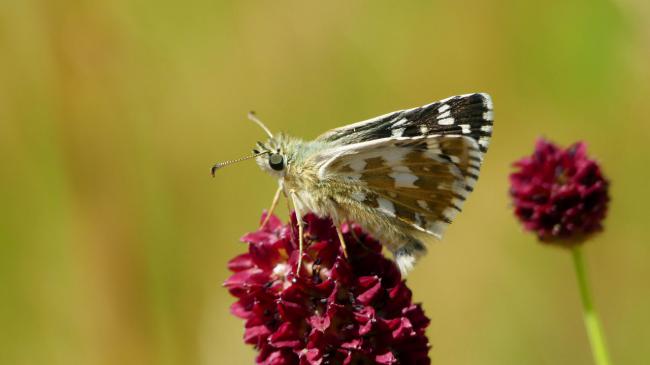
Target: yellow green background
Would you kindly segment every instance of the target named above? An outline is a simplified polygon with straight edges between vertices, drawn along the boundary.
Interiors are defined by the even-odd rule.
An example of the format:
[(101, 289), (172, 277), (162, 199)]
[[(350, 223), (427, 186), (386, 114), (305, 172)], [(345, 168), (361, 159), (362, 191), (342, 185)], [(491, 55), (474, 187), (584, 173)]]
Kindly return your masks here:
[(250, 161), (224, 170), (213, 180), (208, 173), (213, 162), (245, 155), (264, 134), (244, 117), (251, 108), (273, 129), (310, 139), (330, 128), (457, 94), (480, 91), (493, 95), (496, 121), (493, 139), (478, 186), (442, 243), (435, 244), (407, 280), (432, 321), (429, 331), (434, 364), (591, 364), (569, 253), (538, 244), (532, 235), (523, 233), (511, 214), (507, 178), (512, 161), (531, 152), (535, 138), (545, 136), (563, 144), (585, 139), (611, 180), (612, 201), (605, 232), (587, 244), (586, 252), (595, 298), (600, 309), (615, 365), (650, 363), (649, 149), (650, 125), (650, 3), (644, 0), (508, 1), (334, 1), (2, 0), (0, 10), (0, 364), (19, 365), (44, 364), (252, 364), (254, 352), (242, 343), (243, 323), (228, 313), (232, 299), (220, 285), (227, 277), (226, 261), (246, 248), (237, 238), (256, 227), (261, 212), (270, 202), (276, 184)]

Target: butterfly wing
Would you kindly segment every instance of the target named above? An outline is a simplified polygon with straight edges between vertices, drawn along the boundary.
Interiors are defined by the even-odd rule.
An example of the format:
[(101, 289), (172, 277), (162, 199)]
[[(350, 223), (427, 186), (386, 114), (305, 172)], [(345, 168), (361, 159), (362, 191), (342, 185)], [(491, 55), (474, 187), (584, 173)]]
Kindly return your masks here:
[(364, 186), (365, 193), (352, 196), (358, 202), (374, 209), (377, 214), (395, 218), (423, 232), (440, 237), (447, 226), (461, 209), (464, 201), (476, 182), (482, 158), (482, 153), (476, 140), (470, 137), (461, 135), (433, 135), (435, 136), (395, 137), (363, 142), (331, 149), (319, 156), (319, 179), (334, 179)]
[(397, 111), (364, 121), (332, 130), (320, 136), (317, 140), (344, 145), (393, 137), (412, 137), (436, 135), (457, 135), (466, 136), (476, 141), (482, 154), (486, 152), (492, 132), (493, 117), (492, 102), (490, 96), (484, 93), (470, 94), (455, 96), (420, 107), (406, 110)]

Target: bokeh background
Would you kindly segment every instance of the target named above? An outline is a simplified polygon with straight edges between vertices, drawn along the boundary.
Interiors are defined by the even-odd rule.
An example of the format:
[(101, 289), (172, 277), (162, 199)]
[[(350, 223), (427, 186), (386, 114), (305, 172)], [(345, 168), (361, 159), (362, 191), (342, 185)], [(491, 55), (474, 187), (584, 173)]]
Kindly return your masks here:
[(511, 161), (531, 151), (535, 138), (543, 135), (563, 144), (585, 139), (612, 181), (612, 202), (605, 232), (589, 243), (586, 252), (595, 295), (616, 365), (650, 363), (650, 256), (648, 214), (650, 105), (650, 3), (644, 0), (515, 1), (313, 2), (293, 1), (3, 0), (0, 5), (0, 364), (252, 364), (254, 352), (242, 343), (242, 322), (228, 314), (232, 299), (220, 285), (227, 277), (226, 261), (246, 248), (237, 238), (256, 227), (261, 212), (270, 203), (276, 184), (250, 161), (224, 170), (213, 180), (208, 173), (213, 162), (245, 155), (264, 134), (244, 117), (253, 108), (271, 128), (311, 139), (327, 129), (399, 109), (416, 106), (455, 94), (482, 91), (491, 93), (496, 107), (495, 135), (477, 188), (442, 243), (435, 245), (407, 280), (430, 317), (431, 356), (436, 364), (591, 364), (570, 255), (539, 244), (516, 224), (509, 205), (507, 179)]

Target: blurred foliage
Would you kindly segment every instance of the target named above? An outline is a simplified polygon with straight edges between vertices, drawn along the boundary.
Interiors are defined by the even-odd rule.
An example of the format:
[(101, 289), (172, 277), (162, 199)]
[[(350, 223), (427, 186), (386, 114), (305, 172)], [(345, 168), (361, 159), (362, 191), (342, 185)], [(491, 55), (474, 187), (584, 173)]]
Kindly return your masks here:
[(483, 91), (493, 94), (496, 111), (495, 134), (478, 187), (444, 241), (433, 246), (408, 281), (433, 321), (429, 331), (435, 364), (589, 364), (590, 360), (569, 254), (538, 244), (518, 228), (509, 208), (507, 177), (510, 162), (531, 151), (534, 139), (541, 134), (563, 144), (584, 138), (612, 181), (613, 199), (605, 233), (593, 240), (587, 250), (588, 262), (615, 364), (647, 364), (650, 359), (650, 295), (646, 282), (650, 275), (647, 215), (650, 196), (647, 192), (650, 96), (650, 4), (640, 0), (413, 2), (345, 2), (161, 1), (7, 0), (0, 2), (0, 225), (0, 364), (250, 364), (254, 353), (241, 342), (242, 323), (227, 312), (232, 299), (220, 285), (227, 276), (226, 261), (244, 249), (237, 238), (256, 227), (260, 212), (269, 204), (276, 184), (249, 162), (224, 170), (213, 180), (208, 173), (213, 162), (246, 154), (263, 135), (244, 115), (253, 108), (270, 127), (310, 139), (330, 128), (397, 109), (414, 106), (459, 93)]

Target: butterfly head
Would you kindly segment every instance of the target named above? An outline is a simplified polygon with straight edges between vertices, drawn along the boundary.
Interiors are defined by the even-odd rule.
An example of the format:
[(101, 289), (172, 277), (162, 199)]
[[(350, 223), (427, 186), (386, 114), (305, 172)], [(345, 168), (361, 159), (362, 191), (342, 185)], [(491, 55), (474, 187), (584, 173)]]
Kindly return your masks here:
[(269, 137), (266, 143), (258, 142), (253, 151), (252, 155), (237, 159), (218, 163), (213, 166), (211, 170), (213, 177), (217, 170), (228, 165), (245, 160), (254, 158), (261, 169), (277, 177), (283, 177), (285, 173), (287, 165), (287, 157), (284, 152), (286, 143), (283, 135), (274, 136), (266, 126), (257, 118), (253, 112), (248, 115), (250, 120), (259, 125), (266, 133)]
[(258, 142), (253, 152), (257, 156), (256, 161), (262, 170), (274, 176), (279, 178), (284, 176), (291, 158), (287, 153), (288, 148), (286, 138), (281, 134), (277, 136), (269, 138), (266, 143)]

